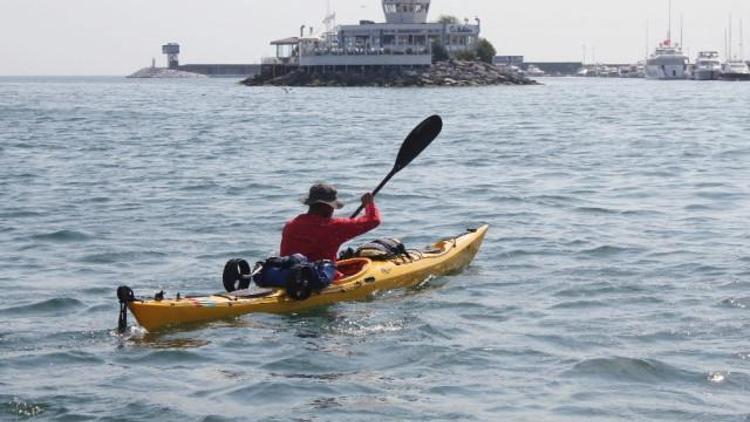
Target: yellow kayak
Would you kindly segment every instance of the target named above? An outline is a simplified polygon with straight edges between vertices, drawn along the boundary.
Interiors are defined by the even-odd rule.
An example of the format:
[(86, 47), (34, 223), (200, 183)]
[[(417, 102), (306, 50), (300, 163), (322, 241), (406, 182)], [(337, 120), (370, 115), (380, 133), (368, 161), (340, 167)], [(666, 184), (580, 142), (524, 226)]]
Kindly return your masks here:
[(255, 294), (238, 292), (199, 297), (141, 300), (134, 297), (131, 290), (126, 288), (130, 296), (120, 298), (122, 304), (121, 321), (126, 311), (124, 303), (142, 327), (150, 332), (181, 324), (204, 322), (234, 317), (250, 313), (294, 313), (339, 302), (361, 300), (376, 292), (416, 286), (431, 278), (459, 271), (470, 263), (478, 252), (489, 226), (485, 225), (453, 238), (442, 240), (423, 250), (410, 250), (410, 257), (403, 256), (385, 261), (374, 261), (367, 258), (355, 258), (337, 262), (337, 269), (346, 275), (329, 287), (302, 301), (291, 299), (283, 289), (276, 289)]

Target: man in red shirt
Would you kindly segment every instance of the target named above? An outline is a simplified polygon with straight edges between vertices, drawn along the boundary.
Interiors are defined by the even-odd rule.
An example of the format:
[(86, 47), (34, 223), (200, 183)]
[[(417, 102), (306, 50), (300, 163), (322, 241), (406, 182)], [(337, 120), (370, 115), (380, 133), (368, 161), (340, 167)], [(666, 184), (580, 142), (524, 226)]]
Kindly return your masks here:
[(280, 256), (290, 256), (297, 253), (304, 255), (311, 261), (330, 260), (335, 262), (338, 251), (342, 244), (379, 226), (381, 222), (381, 215), (370, 192), (362, 196), (362, 203), (365, 207), (365, 215), (356, 219), (344, 218), (333, 218), (334, 209), (340, 209), (344, 206), (337, 198), (337, 190), (333, 186), (325, 184), (317, 184), (311, 187), (308, 197), (304, 200), (304, 204), (309, 206), (308, 213), (300, 215), (285, 224), (282, 237)]

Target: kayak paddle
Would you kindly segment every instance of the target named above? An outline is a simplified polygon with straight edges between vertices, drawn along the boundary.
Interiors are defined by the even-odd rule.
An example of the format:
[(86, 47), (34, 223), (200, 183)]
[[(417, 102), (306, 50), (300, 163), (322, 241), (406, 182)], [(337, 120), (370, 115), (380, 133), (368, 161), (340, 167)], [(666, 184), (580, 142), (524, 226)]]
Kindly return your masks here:
[[(437, 115), (433, 115), (425, 120), (412, 130), (412, 131), (405, 140), (402, 145), (393, 168), (380, 184), (373, 192), (373, 196), (377, 195), (382, 188), (389, 182), (391, 178), (413, 161), (421, 152), (425, 150), (440, 133), (443, 125), (441, 117)], [(356, 212), (350, 218), (356, 218), (364, 208), (361, 204)]]

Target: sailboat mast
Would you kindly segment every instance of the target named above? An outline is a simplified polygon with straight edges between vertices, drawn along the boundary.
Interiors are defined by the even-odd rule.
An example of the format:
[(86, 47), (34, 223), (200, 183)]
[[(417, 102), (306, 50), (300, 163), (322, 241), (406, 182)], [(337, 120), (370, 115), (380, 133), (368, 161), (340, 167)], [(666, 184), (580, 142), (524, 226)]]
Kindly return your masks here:
[(650, 27), (648, 19), (646, 22), (646, 32), (645, 47), (644, 54), (645, 52), (644, 58), (647, 60), (649, 56), (649, 51), (650, 43), (649, 45), (650, 31)]
[(728, 32), (726, 28), (725, 27), (724, 35), (725, 41), (725, 56), (727, 61), (730, 59), (729, 54)]
[(681, 14), (680, 17), (680, 47), (683, 47), (684, 45), (684, 14)]
[(669, 10), (668, 15), (669, 13), (668, 22), (669, 20), (668, 29), (668, 41), (670, 45), (672, 40), (671, 36), (672, 20), (672, 0), (669, 0)]
[(587, 57), (587, 48), (585, 42), (582, 46), (583, 56), (582, 64), (585, 66)]
[(731, 60), (733, 59), (732, 48), (732, 40), (733, 42), (732, 35), (732, 28), (733, 30), (732, 25), (733, 17), (731, 13), (730, 12), (729, 21), (729, 25), (728, 34), (729, 32), (728, 39), (728, 59)]
[(744, 40), (743, 25), (743, 21), (741, 18), (739, 23), (740, 25), (740, 35), (739, 33), (740, 38), (740, 42), (739, 46), (740, 50), (740, 55), (739, 59), (743, 60), (743, 62), (745, 58), (744, 55)]

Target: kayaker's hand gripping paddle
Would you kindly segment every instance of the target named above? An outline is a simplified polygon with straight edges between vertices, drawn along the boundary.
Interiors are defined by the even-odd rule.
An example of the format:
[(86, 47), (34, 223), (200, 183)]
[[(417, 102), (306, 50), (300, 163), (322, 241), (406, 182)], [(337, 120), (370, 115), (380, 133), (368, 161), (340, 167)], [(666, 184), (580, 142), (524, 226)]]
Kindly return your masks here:
[[(442, 120), (440, 116), (435, 115), (428, 118), (414, 128), (405, 140), (402, 145), (393, 168), (380, 184), (373, 192), (373, 196), (377, 195), (382, 188), (389, 182), (391, 178), (413, 161), (421, 152), (425, 150), (440, 133), (443, 125)], [(356, 218), (365, 207), (361, 205), (351, 217)]]

